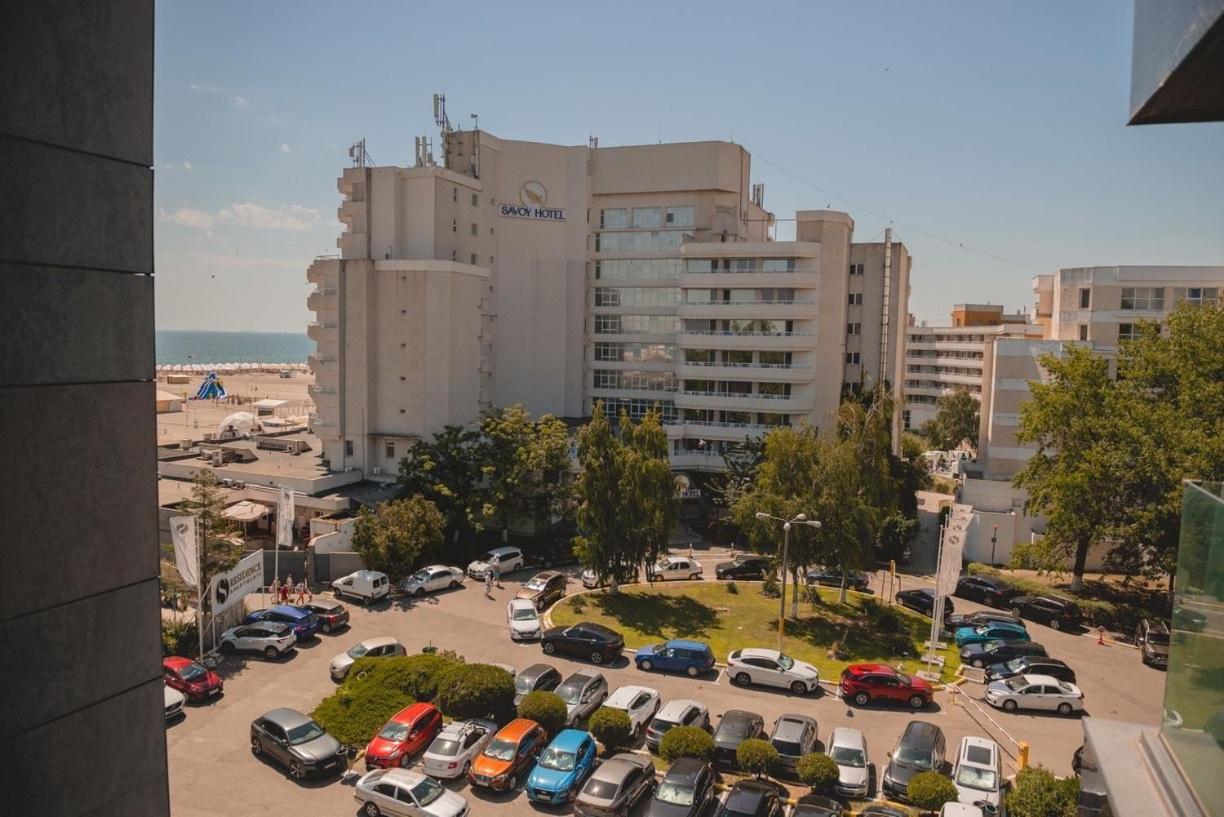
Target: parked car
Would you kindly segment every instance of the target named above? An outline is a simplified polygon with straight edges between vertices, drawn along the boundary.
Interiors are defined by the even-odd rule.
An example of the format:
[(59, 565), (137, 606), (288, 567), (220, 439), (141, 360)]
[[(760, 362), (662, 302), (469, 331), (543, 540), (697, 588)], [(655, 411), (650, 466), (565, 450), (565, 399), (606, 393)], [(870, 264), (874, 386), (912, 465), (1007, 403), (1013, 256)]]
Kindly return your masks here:
[(354, 797), (361, 805), (361, 813), (367, 817), (377, 817), (382, 814), (400, 817), (460, 817), (466, 814), (469, 808), (467, 800), (461, 795), (449, 790), (430, 777), (416, 770), (402, 769), (378, 769), (367, 773), (357, 781), (354, 787)]
[(567, 705), (567, 725), (571, 726), (575, 725), (595, 711), (607, 699), (609, 688), (606, 678), (601, 674), (592, 670), (579, 670), (570, 675), (555, 691)]
[(325, 634), (330, 634), (348, 625), (350, 620), (350, 613), (340, 602), (320, 597), (312, 600), (301, 606), (313, 612), (321, 622), (321, 631)]
[(959, 578), (954, 592), (956, 596), (979, 602), (994, 607), (1001, 607), (1019, 592), (1010, 583), (998, 577), (986, 575), (967, 575)]
[(863, 733), (857, 729), (846, 727), (838, 727), (833, 730), (827, 743), (826, 750), (829, 756), (838, 765), (838, 779), (835, 787), (838, 794), (846, 797), (865, 798), (869, 792), (870, 767), (867, 746)]
[(1077, 686), (1049, 676), (1037, 675), (1021, 675), (988, 684), (985, 691), (985, 700), (994, 707), (1010, 712), (1022, 709), (1053, 711), (1066, 716), (1083, 709), (1083, 694)]
[[(611, 575), (601, 577), (595, 570), (587, 568), (581, 573), (580, 580), (584, 587), (588, 589), (596, 589), (611, 585)], [(636, 567), (625, 567), (617, 577), (617, 584), (631, 584), (637, 582)]]
[(1079, 625), (1082, 617), (1080, 610), (1072, 601), (1053, 596), (1018, 596), (1011, 599), (1008, 603), (1010, 609), (1023, 618), (1047, 625), (1056, 630)]
[(952, 614), (945, 619), (945, 625), (953, 631), (962, 627), (973, 627), (995, 623), (1014, 624), (1024, 627), (1024, 623), (1017, 614), (1013, 613), (1009, 610), (989, 610), (958, 614)]
[(296, 637), (299, 642), (314, 638), (321, 629), (322, 623), (313, 612), (305, 608), (289, 605), (277, 605), (270, 608), (256, 610), (248, 613), (244, 623), (251, 624), (265, 622), (278, 622), (286, 624), (292, 627)]
[(470, 563), (467, 568), (467, 575), (473, 579), (484, 580), (486, 573), (490, 570), (496, 570), (499, 575), (503, 576), (524, 566), (525, 561), (522, 549), (512, 546), (502, 546), (488, 551), (478, 559)]
[[(805, 576), (807, 584), (811, 585), (841, 588), (843, 572), (840, 568), (815, 568), (807, 571)], [(845, 573), (846, 588), (862, 592), (868, 591), (870, 584), (870, 577), (866, 572), (852, 570)]]
[(795, 694), (801, 695), (813, 692), (819, 688), (819, 673), (813, 665), (796, 660), (776, 650), (761, 648), (746, 648), (733, 651), (728, 655), (726, 673), (733, 683), (742, 686), (757, 684), (788, 689)]
[(859, 706), (865, 706), (873, 701), (881, 700), (906, 703), (913, 709), (920, 709), (932, 702), (933, 688), (924, 679), (902, 673), (887, 665), (862, 663), (847, 666), (840, 676), (839, 691), (841, 697)]
[(693, 700), (685, 699), (673, 699), (662, 706), (648, 725), (646, 732), (646, 744), (651, 751), (657, 751), (663, 736), (671, 729), (677, 726), (690, 726), (710, 731), (710, 723), (708, 711), (705, 705)]
[(409, 765), (414, 755), (430, 745), (442, 727), (442, 715), (432, 703), (417, 702), (397, 712), (368, 743), (365, 750), (365, 764), (367, 769)]
[(620, 634), (600, 624), (591, 622), (582, 622), (566, 627), (554, 627), (544, 631), (541, 637), (541, 644), (543, 652), (548, 655), (565, 654), (589, 659), (593, 664), (603, 664), (613, 661), (622, 655), (624, 647), (624, 639)]
[[(895, 595), (895, 600), (903, 606), (928, 617), (932, 616), (934, 607), (935, 595), (933, 590), (929, 588), (919, 588), (900, 591)], [(943, 615), (945, 620), (954, 613), (954, 604), (952, 598), (945, 598)]]
[(1167, 667), (1170, 637), (1169, 627), (1165, 622), (1147, 618), (1140, 620), (1137, 626), (1134, 639), (1136, 645), (1140, 650), (1141, 659), (1144, 664), (1156, 667)]
[(845, 813), (842, 804), (831, 798), (815, 794), (808, 794), (799, 798), (790, 814), (790, 817), (841, 817)]
[(574, 814), (580, 817), (626, 817), (631, 809), (645, 796), (651, 793), (655, 784), (655, 772), (652, 760), (634, 754), (620, 753), (602, 763), (589, 778), (574, 802)]
[(562, 677), (559, 671), (553, 666), (541, 663), (536, 663), (518, 672), (514, 677), (515, 692), (514, 703), (516, 707), (526, 695), (535, 691), (555, 691), (561, 683)]
[(163, 658), (163, 680), (167, 686), (182, 693), (188, 699), (194, 702), (203, 701), (221, 694), (223, 690), (223, 680), (217, 673), (207, 669), (194, 660), (176, 656)]
[(388, 597), (390, 590), (390, 582), (385, 573), (368, 570), (360, 570), (335, 580), (331, 584), (334, 595), (339, 599), (350, 598), (366, 604)]
[(779, 755), (778, 764), (781, 770), (791, 774), (795, 772), (798, 759), (803, 755), (813, 752), (817, 743), (817, 721), (809, 716), (798, 714), (784, 714), (775, 721), (769, 740)]
[(496, 733), (498, 728), (493, 722), (485, 720), (454, 721), (444, 726), (421, 756), (421, 767), (430, 776), (439, 779), (453, 779), (466, 776), (473, 759), (486, 747)]
[(1006, 783), (1003, 773), (1000, 747), (995, 741), (981, 737), (965, 736), (958, 747), (954, 763), (952, 778), (958, 794), (958, 801), (965, 805), (986, 804), (997, 810), (1002, 805)]
[(1030, 640), (1027, 630), (1023, 626), (1003, 623), (994, 623), (971, 627), (965, 627), (958, 629), (955, 633), (955, 642), (958, 647), (1001, 640), (1022, 641)]
[(625, 685), (617, 688), (603, 703), (603, 707), (624, 711), (629, 717), (632, 739), (636, 740), (659, 709), (661, 702), (660, 694), (655, 689), (634, 685)]
[(647, 566), (647, 581), (694, 580), (702, 579), (702, 565), (697, 560), (682, 556), (664, 556), (652, 565)]
[(882, 790), (886, 797), (907, 801), (907, 785), (914, 775), (927, 771), (941, 771), (945, 761), (945, 738), (941, 729), (936, 725), (923, 721), (911, 721), (891, 753), (882, 778)]
[(182, 692), (168, 685), (164, 685), (163, 689), (164, 711), (164, 720), (168, 722), (185, 714), (184, 706), (186, 698)]
[(330, 661), (329, 672), (332, 679), (338, 682), (344, 680), (356, 660), (360, 658), (366, 658), (400, 656), (406, 655), (406, 649), (396, 638), (389, 636), (383, 636), (366, 639), (350, 647), (347, 651), (336, 656)]
[(1018, 675), (1033, 674), (1047, 675), (1071, 683), (1076, 683), (1076, 675), (1073, 669), (1061, 660), (1039, 655), (1023, 655), (1004, 662), (992, 664), (987, 668), (985, 675), (986, 682), (1004, 680)]
[(988, 816), (981, 806), (956, 802), (947, 802), (941, 807), (938, 817), (992, 817), (999, 812), (993, 810)]
[(764, 737), (763, 718), (757, 713), (741, 710), (729, 710), (722, 715), (713, 734), (716, 762), (733, 768), (737, 765), (736, 752), (739, 746), (744, 740)]
[(717, 813), (719, 817), (782, 817), (783, 807), (776, 788), (755, 779), (738, 780), (726, 796)]
[(412, 596), (421, 596), (426, 593), (449, 589), (456, 589), (462, 586), (465, 572), (459, 567), (436, 564), (421, 568), (399, 582), (399, 592)]
[(899, 809), (895, 807), (872, 803), (858, 813), (858, 817), (912, 817), (912, 812)]
[(544, 750), (527, 778), (526, 793), (530, 801), (548, 804), (573, 802), (583, 782), (595, 767), (596, 746), (593, 737), (587, 732), (574, 729), (565, 729), (560, 732)]
[(545, 571), (535, 575), (527, 582), (523, 584), (516, 594), (515, 599), (531, 601), (538, 610), (543, 610), (565, 596), (567, 579), (565, 574), (554, 571)]
[(296, 637), (290, 625), (277, 622), (262, 622), (257, 624), (243, 625), (226, 630), (221, 636), (219, 649), (223, 653), (246, 652), (262, 653), (266, 659), (272, 660), (278, 658), (296, 645)]
[(346, 750), (338, 741), (307, 715), (288, 708), (277, 708), (254, 720), (250, 727), (250, 742), (252, 753), (257, 757), (267, 757), (287, 769), (291, 777), (301, 780), (313, 775), (344, 771)]
[(775, 573), (769, 558), (754, 554), (739, 554), (733, 560), (715, 564), (715, 577), (720, 580), (761, 580)]
[(669, 767), (656, 789), (646, 817), (705, 817), (717, 798), (714, 788), (714, 772), (709, 764), (694, 758), (679, 758)]
[(507, 623), (512, 641), (529, 640), (540, 638), (542, 626), (535, 602), (528, 599), (514, 598), (507, 604)]
[(467, 776), (470, 785), (486, 787), (499, 791), (514, 790), (520, 780), (526, 775), (547, 742), (547, 735), (542, 727), (532, 719), (517, 718), (501, 729), (471, 764)]
[(1010, 639), (966, 645), (959, 651), (962, 663), (979, 668), (983, 668), (1024, 656), (1046, 656), (1046, 650), (1043, 645), (1033, 642)]
[(1206, 615), (1197, 610), (1181, 606), (1174, 606), (1172, 613), (1172, 628), (1193, 632), (1201, 632), (1205, 629), (1207, 622)]
[(702, 642), (679, 639), (674, 639), (669, 641), (640, 648), (635, 654), (634, 659), (637, 668), (644, 671), (657, 670), (671, 672), (684, 672), (692, 678), (715, 667), (715, 658), (709, 646)]

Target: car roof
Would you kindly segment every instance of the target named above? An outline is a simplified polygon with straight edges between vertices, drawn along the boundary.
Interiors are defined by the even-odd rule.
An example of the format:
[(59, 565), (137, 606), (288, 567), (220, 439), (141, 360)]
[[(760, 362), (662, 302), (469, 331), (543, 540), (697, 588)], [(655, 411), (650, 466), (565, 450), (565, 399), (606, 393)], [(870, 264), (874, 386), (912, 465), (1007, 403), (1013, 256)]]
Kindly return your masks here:
[(508, 740), (516, 741), (520, 739), (531, 731), (539, 726), (536, 721), (524, 718), (517, 718), (508, 723), (497, 732), (497, 737)]
[(710, 649), (706, 643), (691, 640), (681, 639), (672, 639), (665, 642), (665, 646), (672, 648), (695, 650), (696, 651), (705, 651)]
[(479, 726), (485, 729), (491, 734), (497, 733), (497, 725), (493, 722), (481, 719), (473, 719), (469, 720), (461, 720), (453, 721), (444, 725), (440, 733), (445, 733), (452, 737), (457, 737), (461, 735), (469, 728), (475, 726)]
[(575, 751), (588, 739), (589, 733), (582, 730), (574, 729), (564, 729), (555, 736), (549, 745), (555, 749)]
[(850, 727), (837, 727), (832, 731), (829, 741), (829, 745), (836, 745), (856, 747), (861, 747), (865, 746), (865, 738), (863, 734), (860, 730)]
[(782, 654), (779, 651), (766, 648), (744, 648), (739, 651), (740, 658), (765, 658), (775, 660)]
[(772, 794), (776, 796), (776, 790), (770, 786), (755, 780), (740, 780), (734, 784), (727, 796), (724, 805), (725, 811), (731, 813), (751, 813), (755, 812), (760, 801)]
[(307, 607), (331, 610), (340, 609), (344, 606), (339, 602), (332, 599), (318, 597), (306, 603)]
[(418, 770), (396, 767), (384, 770), (377, 780), (384, 781), (398, 784), (405, 787), (411, 787), (416, 785), (422, 781), (426, 775)]
[(1026, 683), (1033, 684), (1040, 684), (1057, 686), (1068, 685), (1068, 682), (1061, 681), (1053, 676), (1036, 673), (1026, 673), (1019, 676), (1024, 679)]
[(504, 555), (512, 553), (520, 553), (520, 548), (513, 546), (498, 546), (500, 547), (493, 548), (485, 552), (486, 555)]
[(399, 644), (399, 640), (391, 636), (379, 636), (365, 639), (360, 643), (368, 648), (366, 649), (377, 647)]
[(278, 708), (265, 713), (262, 717), (263, 720), (273, 723), (287, 730), (299, 726), (312, 722), (310, 717), (296, 710), (289, 708)]
[(349, 575), (355, 578), (359, 577), (363, 578), (367, 578), (372, 580), (376, 578), (383, 577), (387, 575), (379, 571), (367, 570), (359, 570)]
[(776, 721), (772, 737), (782, 740), (797, 739), (806, 727), (810, 726), (815, 727), (816, 723), (815, 719), (803, 715), (787, 713), (781, 716)]
[(894, 668), (885, 664), (873, 663), (861, 663), (847, 666), (846, 670), (855, 675), (878, 674), (884, 674), (895, 675), (899, 672)]
[(163, 658), (163, 666), (169, 668), (178, 669), (196, 662), (192, 659), (178, 656), (171, 656)]
[(694, 700), (688, 699), (674, 699), (669, 701), (657, 712), (656, 717), (664, 721), (675, 721), (691, 707), (696, 707), (700, 709), (705, 709), (705, 706)]
[(619, 753), (598, 766), (591, 776), (592, 779), (619, 784), (631, 770), (643, 768), (651, 762), (632, 754)]
[(727, 710), (722, 716), (719, 724), (726, 723), (744, 722), (754, 720), (763, 720), (761, 716), (753, 712), (742, 710), (736, 710)]
[(532, 581), (537, 579), (541, 579), (546, 581), (562, 574), (558, 571), (548, 570), (550, 571), (542, 571), (533, 575), (529, 581)]
[(992, 755), (992, 759), (997, 758), (999, 751), (999, 747), (997, 743), (991, 739), (977, 736), (966, 736), (962, 740), (958, 749), (958, 757), (960, 761), (969, 763), (971, 765), (986, 765), (987, 762), (981, 762), (970, 760), (966, 757), (969, 749), (974, 748), (988, 750)]
[(510, 602), (510, 606), (514, 608), (526, 608), (534, 611), (536, 609), (535, 602), (530, 599), (514, 598)]
[(275, 612), (295, 618), (304, 618), (310, 615), (310, 611), (305, 610), (299, 607), (291, 605), (286, 605), (280, 604), (267, 609), (270, 612)]
[(594, 680), (602, 677), (601, 673), (591, 669), (582, 668), (575, 671), (565, 678), (562, 685), (577, 684), (587, 684)]
[(705, 762), (695, 758), (682, 757), (675, 760), (667, 770), (664, 776), (665, 780), (676, 782), (684, 782), (691, 783), (707, 767)]
[(556, 668), (544, 663), (538, 663), (529, 666), (518, 672), (517, 677), (521, 677), (529, 679), (535, 679), (551, 671), (559, 673)]
[(292, 631), (292, 627), (288, 623), (276, 621), (256, 621), (249, 624), (243, 624), (231, 629), (236, 629), (248, 627), (257, 627), (266, 628), (277, 634), (284, 634)]
[(942, 730), (936, 725), (928, 722), (915, 720), (908, 723), (904, 732), (900, 740), (904, 742), (908, 741), (915, 742), (933, 743)]
[(625, 708), (629, 706), (635, 698), (644, 693), (658, 697), (659, 693), (653, 689), (637, 685), (624, 685), (616, 689), (604, 702), (604, 706), (615, 708)]
[(456, 568), (442, 564), (431, 564), (420, 569), (429, 571), (438, 570), (445, 570), (454, 571), (458, 569)]

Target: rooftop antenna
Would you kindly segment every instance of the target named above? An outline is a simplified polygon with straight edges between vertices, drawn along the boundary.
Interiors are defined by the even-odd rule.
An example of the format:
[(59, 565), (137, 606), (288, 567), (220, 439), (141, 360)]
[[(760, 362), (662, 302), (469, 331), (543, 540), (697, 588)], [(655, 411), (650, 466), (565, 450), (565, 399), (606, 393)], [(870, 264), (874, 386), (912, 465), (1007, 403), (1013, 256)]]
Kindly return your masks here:
[(366, 167), (368, 162), (368, 155), (366, 149), (366, 140), (363, 138), (351, 145), (348, 151), (348, 156), (352, 161), (354, 167)]
[(433, 105), (434, 117), (436, 125), (442, 129), (444, 134), (449, 133), (453, 130), (450, 122), (447, 116), (445, 104), (446, 100), (444, 95), (440, 94), (433, 94)]
[(478, 113), (473, 113), (469, 115), (473, 121), (473, 130), (479, 130), (478, 117)]
[(598, 148), (598, 139), (599, 138), (592, 134), (588, 138), (588, 143), (590, 149)]

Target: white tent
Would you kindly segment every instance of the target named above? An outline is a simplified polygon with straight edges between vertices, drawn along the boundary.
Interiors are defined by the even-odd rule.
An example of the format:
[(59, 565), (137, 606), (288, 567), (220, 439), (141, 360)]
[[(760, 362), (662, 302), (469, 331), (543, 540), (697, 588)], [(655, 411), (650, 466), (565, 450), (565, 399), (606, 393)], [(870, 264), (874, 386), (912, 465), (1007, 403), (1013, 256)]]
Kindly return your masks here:
[(259, 420), (249, 412), (236, 412), (229, 415), (217, 425), (217, 435), (223, 437), (227, 436), (226, 432), (231, 430), (241, 435), (248, 435), (262, 430)]
[(269, 514), (271, 509), (266, 506), (249, 500), (243, 500), (230, 506), (221, 513), (226, 518), (245, 523), (255, 521)]

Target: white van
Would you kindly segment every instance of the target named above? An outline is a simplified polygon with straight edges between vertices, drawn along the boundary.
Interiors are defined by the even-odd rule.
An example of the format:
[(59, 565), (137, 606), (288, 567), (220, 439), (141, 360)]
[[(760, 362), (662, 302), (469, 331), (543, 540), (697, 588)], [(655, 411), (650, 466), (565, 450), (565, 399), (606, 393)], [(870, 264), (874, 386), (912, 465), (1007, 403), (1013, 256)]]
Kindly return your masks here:
[(966, 736), (960, 743), (953, 769), (953, 781), (958, 793), (958, 800), (961, 805), (985, 807), (981, 810), (991, 813), (1002, 811), (1006, 784), (1002, 768), (1000, 747), (995, 741), (982, 737)]
[(360, 570), (333, 581), (331, 585), (336, 597), (342, 599), (346, 597), (357, 600), (365, 604), (384, 598), (389, 594), (390, 584), (387, 575), (381, 572), (366, 570)]
[(524, 554), (518, 547), (505, 546), (492, 549), (477, 560), (470, 563), (467, 568), (467, 575), (473, 579), (482, 580), (490, 569), (496, 568), (499, 576), (503, 576), (524, 566)]

